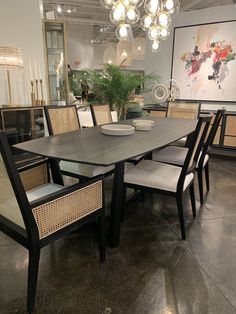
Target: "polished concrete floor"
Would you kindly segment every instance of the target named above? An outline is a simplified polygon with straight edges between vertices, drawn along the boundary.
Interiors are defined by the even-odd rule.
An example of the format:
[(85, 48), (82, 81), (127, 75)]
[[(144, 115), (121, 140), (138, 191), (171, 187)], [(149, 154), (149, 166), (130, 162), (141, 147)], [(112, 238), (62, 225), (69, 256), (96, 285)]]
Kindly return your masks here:
[[(236, 161), (213, 159), (210, 164), (211, 172), (211, 190), (207, 196), (205, 205), (200, 207), (198, 194), (196, 189), (197, 206), (198, 210), (196, 219), (192, 220), (190, 204), (186, 194), (186, 215), (188, 235), (186, 241), (181, 241), (175, 202), (165, 197), (145, 195), (144, 202), (138, 194), (127, 202), (125, 218), (121, 231), (121, 240), (119, 248), (113, 249), (107, 247), (107, 258), (105, 264), (100, 264), (96, 237), (93, 224), (69, 236), (42, 250), (35, 313), (112, 314), (229, 314), (236, 313)], [(27, 272), (28, 257), (26, 250), (0, 233), (0, 314), (25, 313)]]

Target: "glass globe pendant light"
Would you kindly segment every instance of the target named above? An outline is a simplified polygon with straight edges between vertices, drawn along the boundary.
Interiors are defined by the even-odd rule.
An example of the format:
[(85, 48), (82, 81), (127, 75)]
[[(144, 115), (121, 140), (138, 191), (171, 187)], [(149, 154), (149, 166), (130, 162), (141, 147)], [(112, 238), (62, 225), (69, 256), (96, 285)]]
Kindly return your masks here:
[(100, 0), (103, 7), (107, 8), (108, 9), (112, 8), (112, 6), (113, 6), (115, 1), (113, 0)]
[(145, 2), (144, 7), (147, 14), (155, 15), (159, 12), (160, 8), (160, 0), (145, 0)]
[(143, 30), (146, 31), (151, 27), (152, 27), (154, 23), (154, 20), (153, 16), (149, 15), (144, 15), (141, 19), (140, 21), (140, 25)]
[(136, 9), (138, 8), (134, 6), (130, 6), (127, 8), (126, 15), (126, 23), (128, 23), (132, 25), (132, 24), (136, 24), (139, 21), (140, 17), (140, 13), (138, 9)]
[(119, 24), (120, 22), (125, 20), (126, 8), (124, 4), (120, 1), (121, 2), (116, 2), (114, 6), (113, 6), (111, 11), (110, 12), (110, 19), (113, 24)]
[(170, 26), (171, 22), (171, 17), (169, 13), (163, 10), (160, 10), (156, 17), (156, 23), (162, 27), (168, 28)]
[(160, 30), (159, 35), (160, 39), (165, 40), (169, 37), (170, 33), (169, 29), (165, 27), (160, 27)]
[(163, 8), (172, 16), (173, 16), (177, 15), (180, 9), (180, 5), (179, 0), (166, 0), (164, 1), (163, 2)]
[(128, 24), (123, 23), (123, 24), (118, 25), (117, 29), (116, 30), (116, 34), (117, 38), (121, 41), (132, 39), (133, 38), (130, 38), (132, 33), (132, 29), (130, 25)]
[(160, 46), (160, 42), (158, 40), (154, 40), (152, 44), (152, 50), (153, 52), (157, 52)]

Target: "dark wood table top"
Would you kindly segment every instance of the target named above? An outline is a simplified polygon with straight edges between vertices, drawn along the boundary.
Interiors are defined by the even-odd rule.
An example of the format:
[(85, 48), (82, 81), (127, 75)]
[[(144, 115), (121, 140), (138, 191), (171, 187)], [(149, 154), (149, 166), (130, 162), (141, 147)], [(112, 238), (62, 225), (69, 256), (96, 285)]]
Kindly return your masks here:
[[(147, 153), (162, 147), (183, 137), (191, 133), (194, 129), (196, 125), (197, 120), (191, 120), (164, 118), (156, 118), (152, 117), (151, 120), (154, 120), (154, 125), (151, 131), (135, 131), (134, 135), (124, 136), (111, 136), (102, 134), (99, 126), (88, 128), (73, 132), (66, 133), (59, 135), (41, 138), (14, 145), (17, 148), (22, 150), (51, 158), (96, 165), (106, 166), (121, 162), (141, 154)], [(123, 123), (131, 124), (133, 120), (128, 120)]]

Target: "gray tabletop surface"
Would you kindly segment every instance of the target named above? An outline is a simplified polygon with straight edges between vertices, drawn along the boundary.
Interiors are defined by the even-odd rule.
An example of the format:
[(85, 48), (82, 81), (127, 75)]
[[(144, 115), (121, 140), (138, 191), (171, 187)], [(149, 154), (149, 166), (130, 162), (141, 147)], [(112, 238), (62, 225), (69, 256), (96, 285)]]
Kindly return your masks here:
[[(154, 124), (153, 128), (149, 131), (135, 131), (134, 134), (126, 136), (112, 136), (101, 134), (101, 126), (92, 127), (73, 132), (66, 133), (59, 135), (41, 138), (21, 143), (13, 146), (22, 150), (44, 156), (63, 160), (105, 166), (111, 165), (154, 150), (165, 146), (170, 143), (175, 141), (191, 133), (195, 128), (197, 120), (191, 120), (164, 118), (156, 118), (152, 117)], [(128, 120), (122, 123), (131, 124), (133, 120)]]

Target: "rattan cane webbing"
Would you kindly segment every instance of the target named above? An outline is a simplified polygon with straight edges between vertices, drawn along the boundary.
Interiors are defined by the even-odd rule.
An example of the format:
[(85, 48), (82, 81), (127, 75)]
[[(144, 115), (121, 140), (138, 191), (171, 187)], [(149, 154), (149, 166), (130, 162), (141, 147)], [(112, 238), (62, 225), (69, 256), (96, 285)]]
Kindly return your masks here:
[(33, 209), (33, 213), (38, 227), (40, 240), (41, 239), (73, 223), (99, 209), (103, 207), (102, 198), (102, 181), (98, 181), (92, 184), (74, 192), (68, 194), (50, 202), (44, 204)]
[(0, 155), (0, 215), (1, 215), (15, 223), (25, 228), (21, 212), (14, 192), (4, 163), (1, 154)]
[(190, 119), (196, 119), (198, 118), (199, 108), (199, 103), (176, 102), (169, 102), (167, 110), (167, 117), (175, 118)]
[(41, 164), (43, 165), (36, 166), (30, 169), (24, 171), (20, 173), (20, 175), (25, 191), (27, 191), (43, 184), (48, 183), (48, 178), (47, 165), (45, 164)]
[(48, 109), (49, 114), (53, 132), (54, 135), (60, 134), (73, 131), (79, 130), (79, 126), (76, 109), (73, 107), (67, 107), (63, 108), (58, 108)]
[(93, 109), (97, 125), (100, 125), (108, 123), (112, 123), (112, 118), (110, 110), (109, 105), (97, 105), (99, 106), (94, 106)]

